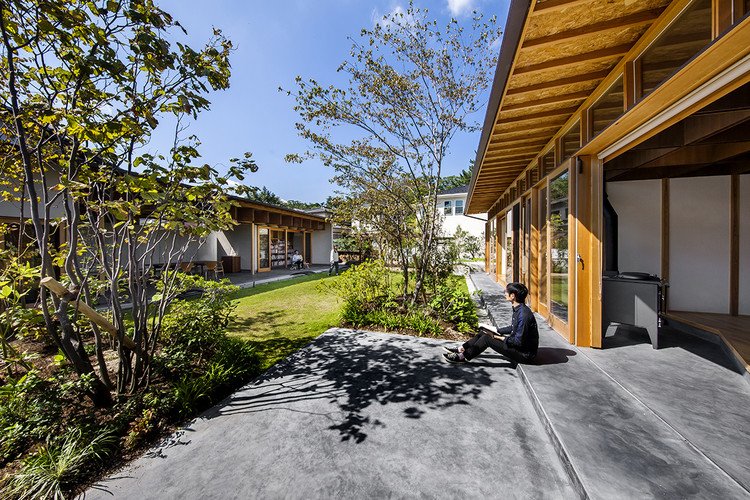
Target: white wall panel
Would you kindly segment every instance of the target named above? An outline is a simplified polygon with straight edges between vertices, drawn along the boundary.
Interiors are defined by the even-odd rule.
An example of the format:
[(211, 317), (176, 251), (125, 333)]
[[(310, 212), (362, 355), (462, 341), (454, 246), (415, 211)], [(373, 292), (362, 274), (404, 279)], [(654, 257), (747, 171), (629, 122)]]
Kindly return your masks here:
[(730, 178), (726, 176), (671, 179), (670, 184), (670, 269), (669, 309), (677, 310), (728, 314), (729, 309), (730, 207)]
[(740, 179), (740, 245), (739, 252), (740, 256), (739, 277), (739, 314), (744, 315), (750, 315), (750, 175), (742, 175)]

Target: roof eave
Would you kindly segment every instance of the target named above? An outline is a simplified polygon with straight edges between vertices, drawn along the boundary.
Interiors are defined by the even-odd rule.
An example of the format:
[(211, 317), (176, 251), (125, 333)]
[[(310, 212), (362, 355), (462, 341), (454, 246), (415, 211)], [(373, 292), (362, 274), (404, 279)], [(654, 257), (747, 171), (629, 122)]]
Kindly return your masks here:
[(489, 100), (473, 170), (467, 198), (466, 213), (485, 213), (481, 210), (473, 211), (472, 200), (478, 173), (484, 158), (484, 154), (492, 132), (496, 118), (513, 64), (531, 6), (531, 0), (512, 0), (509, 9), (506, 25), (506, 30), (504, 34)]

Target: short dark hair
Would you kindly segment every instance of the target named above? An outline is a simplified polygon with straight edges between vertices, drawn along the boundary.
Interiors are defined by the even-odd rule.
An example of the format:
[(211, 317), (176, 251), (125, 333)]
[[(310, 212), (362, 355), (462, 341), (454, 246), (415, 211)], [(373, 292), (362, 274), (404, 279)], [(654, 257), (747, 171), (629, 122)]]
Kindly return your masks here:
[(523, 303), (528, 295), (528, 288), (524, 284), (517, 282), (512, 282), (507, 284), (506, 289), (506, 293), (515, 295), (515, 301), (519, 303)]

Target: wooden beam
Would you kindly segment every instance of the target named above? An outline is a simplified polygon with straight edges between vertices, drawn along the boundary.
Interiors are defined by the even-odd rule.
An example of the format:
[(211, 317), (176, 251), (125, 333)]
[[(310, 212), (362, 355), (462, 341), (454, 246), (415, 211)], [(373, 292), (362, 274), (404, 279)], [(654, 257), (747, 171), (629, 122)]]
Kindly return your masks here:
[(544, 2), (535, 4), (532, 14), (533, 15), (558, 11), (571, 7), (584, 4), (590, 3), (594, 0), (549, 0)]
[(537, 107), (549, 104), (553, 104), (585, 100), (590, 94), (589, 92), (585, 91), (571, 93), (548, 97), (547, 98), (531, 100), (524, 102), (506, 106), (503, 107), (503, 111), (509, 111)]
[(636, 26), (640, 26), (653, 23), (658, 18), (663, 9), (654, 9), (639, 12), (623, 17), (600, 22), (592, 24), (575, 29), (554, 34), (534, 39), (524, 41), (522, 45), (521, 50), (533, 48), (537, 49), (558, 43), (576, 40), (597, 34), (601, 34), (613, 31), (617, 31)]
[(598, 71), (596, 72), (586, 73), (560, 79), (527, 86), (509, 89), (506, 93), (506, 95), (515, 95), (544, 90), (576, 84), (600, 81), (607, 77), (609, 73), (608, 71)]
[[(553, 133), (545, 130), (546, 129), (552, 130), (557, 128), (554, 126), (543, 128), (539, 128), (540, 132), (526, 133), (513, 132), (503, 133), (497, 133), (492, 135), (493, 143), (493, 148), (497, 142), (498, 145), (504, 141), (514, 141), (536, 139), (544, 139), (548, 140), (552, 137)], [(489, 151), (492, 148), (488, 148)]]
[(486, 157), (491, 158), (495, 158), (499, 156), (503, 156), (503, 153), (514, 152), (533, 152), (534, 156), (538, 153), (541, 148), (545, 143), (527, 144), (509, 145), (500, 150), (494, 152), (495, 154), (490, 155), (486, 155)]
[(577, 106), (566, 108), (556, 109), (542, 112), (525, 114), (520, 116), (500, 119), (496, 121), (496, 125), (500, 125), (510, 123), (515, 123), (524, 121), (541, 120), (547, 118), (562, 116), (568, 116), (574, 113), (578, 108)]
[[(503, 131), (504, 134), (515, 133), (522, 131), (530, 131), (547, 130), (551, 129), (557, 131), (567, 120), (566, 115), (561, 115), (561, 117), (553, 117), (550, 119), (545, 120), (540, 123), (536, 122), (526, 123), (522, 122), (518, 122), (507, 124), (496, 125), (496, 127)], [(498, 136), (503, 134), (497, 133)]]
[(745, 153), (750, 152), (750, 141), (745, 141), (741, 142), (713, 144), (699, 144), (687, 146), (643, 164), (640, 168), (645, 168), (667, 166), (678, 166), (701, 165), (715, 163)]
[(550, 137), (548, 134), (544, 134), (544, 136), (540, 139), (533, 139), (531, 138), (527, 139), (513, 140), (505, 142), (501, 142), (497, 143), (491, 148), (486, 149), (488, 153), (505, 150), (510, 147), (521, 146), (541, 146), (545, 145), (548, 141)]
[(514, 75), (526, 74), (578, 65), (582, 63), (593, 63), (623, 56), (628, 53), (633, 44), (625, 44), (597, 50), (589, 52), (552, 60), (537, 64), (514, 69)]

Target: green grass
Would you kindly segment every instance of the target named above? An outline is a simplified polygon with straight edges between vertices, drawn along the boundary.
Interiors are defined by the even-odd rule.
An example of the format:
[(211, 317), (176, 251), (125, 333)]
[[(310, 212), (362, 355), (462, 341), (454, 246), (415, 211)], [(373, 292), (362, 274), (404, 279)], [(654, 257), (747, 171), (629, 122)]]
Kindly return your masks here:
[(334, 296), (318, 292), (315, 288), (321, 279), (338, 279), (317, 274), (289, 280), (276, 282), (242, 290), (232, 295), (238, 305), (235, 318), (228, 330), (229, 335), (237, 336), (252, 342), (261, 359), (261, 369), (265, 370), (318, 336), (330, 327), (339, 325), (341, 305)]
[(551, 277), (551, 299), (559, 304), (567, 306), (568, 302), (568, 275), (557, 275), (553, 274)]

